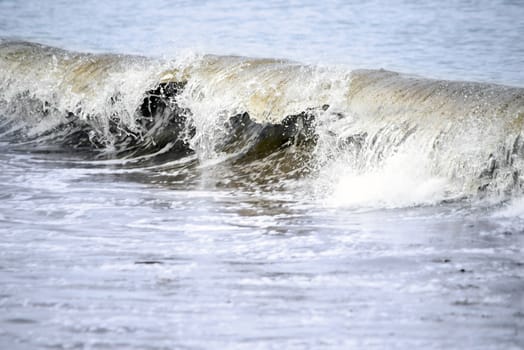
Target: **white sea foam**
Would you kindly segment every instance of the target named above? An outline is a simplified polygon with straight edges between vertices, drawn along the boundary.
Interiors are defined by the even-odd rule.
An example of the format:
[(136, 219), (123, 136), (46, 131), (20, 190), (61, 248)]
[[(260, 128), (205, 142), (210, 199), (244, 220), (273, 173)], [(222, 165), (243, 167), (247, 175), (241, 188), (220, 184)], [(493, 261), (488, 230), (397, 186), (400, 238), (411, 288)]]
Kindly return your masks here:
[[(524, 118), (524, 89), (487, 84), (433, 80), (380, 70), (363, 70), (349, 71), (338, 68), (309, 66), (283, 60), (220, 56), (201, 56), (191, 52), (183, 54), (178, 60), (157, 60), (131, 56), (81, 54), (25, 42), (5, 42), (0, 45), (1, 115), (31, 137), (53, 133), (73, 115), (89, 127), (110, 154), (115, 150), (116, 133), (131, 133), (138, 141), (150, 131), (136, 121), (146, 93), (162, 83), (177, 82), (185, 84), (177, 96), (169, 102), (183, 109), (194, 130), (181, 134), (188, 146), (201, 161), (214, 163), (231, 159), (218, 147), (232, 132), (225, 124), (230, 118), (246, 113), (252, 121), (264, 125), (281, 123), (287, 117), (307, 113), (313, 117), (317, 144), (306, 164), (297, 163), (294, 167), (309, 167), (319, 178), (317, 192), (333, 193), (328, 201), (344, 205), (399, 206), (435, 203), (448, 197), (473, 196), (480, 192), (496, 196), (508, 193), (518, 196), (524, 164), (524, 143), (521, 135)], [(154, 137), (149, 143), (156, 145)]]
[(507, 203), (500, 209), (495, 212), (492, 216), (499, 218), (519, 218), (524, 219), (524, 198), (520, 197), (513, 199), (508, 203)]
[(438, 177), (428, 173), (427, 168), (420, 162), (415, 162), (413, 158), (405, 153), (391, 157), (382, 167), (362, 172), (356, 172), (349, 166), (337, 165), (330, 167), (329, 171), (336, 172), (335, 176), (331, 175), (332, 186), (328, 191), (329, 195), (323, 199), (327, 205), (339, 207), (350, 207), (395, 208), (426, 204), (435, 204), (449, 196), (449, 184), (447, 179)]

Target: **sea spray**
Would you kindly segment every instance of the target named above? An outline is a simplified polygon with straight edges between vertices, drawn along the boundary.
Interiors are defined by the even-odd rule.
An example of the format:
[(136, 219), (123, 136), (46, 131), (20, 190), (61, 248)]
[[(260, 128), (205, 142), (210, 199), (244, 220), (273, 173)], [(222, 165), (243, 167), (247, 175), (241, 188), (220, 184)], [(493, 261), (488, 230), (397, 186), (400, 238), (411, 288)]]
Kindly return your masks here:
[(404, 206), (465, 197), (486, 197), (507, 198), (521, 195), (524, 146), (522, 135), (524, 112), (524, 89), (490, 84), (433, 80), (381, 70), (344, 71), (340, 69), (310, 66), (283, 60), (220, 56), (185, 56), (180, 60), (158, 60), (134, 56), (81, 54), (30, 43), (6, 41), (0, 44), (0, 111), (3, 138), (20, 142), (30, 140), (41, 143), (60, 143), (64, 146), (91, 151), (98, 156), (128, 159), (160, 152), (164, 163), (193, 153), (202, 162), (217, 160), (233, 164), (253, 178), (267, 177), (284, 179), (290, 175), (308, 176), (309, 184), (313, 178), (313, 193), (332, 193), (331, 202), (346, 205)]

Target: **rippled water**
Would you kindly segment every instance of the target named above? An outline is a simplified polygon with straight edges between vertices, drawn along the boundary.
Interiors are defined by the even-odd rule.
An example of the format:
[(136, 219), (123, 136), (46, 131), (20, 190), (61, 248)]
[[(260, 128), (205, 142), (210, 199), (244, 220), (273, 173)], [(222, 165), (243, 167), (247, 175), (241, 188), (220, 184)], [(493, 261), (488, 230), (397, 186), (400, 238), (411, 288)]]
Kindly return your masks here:
[[(270, 177), (246, 164), (231, 166), (216, 158), (200, 158), (200, 153), (172, 161), (155, 161), (145, 166), (123, 159), (103, 159), (42, 143), (6, 139), (0, 142), (0, 349), (58, 348), (187, 349), (246, 348), (427, 349), (522, 349), (524, 345), (524, 205), (520, 193), (505, 199), (469, 197), (430, 200), (441, 182), (425, 183), (415, 189), (411, 178), (391, 167), (374, 177), (353, 179), (343, 160), (305, 176)], [(407, 1), (379, 2), (209, 2), (130, 2), (0, 1), (0, 36), (20, 38), (85, 51), (193, 57), (186, 49), (213, 53), (290, 58), (305, 62), (360, 67), (396, 69), (431, 77), (476, 80), (524, 86), (523, 5), (517, 1), (456, 2), (429, 4)], [(339, 180), (341, 184), (328, 192), (324, 183)]]
[(274, 348), (403, 348), (407, 347), (517, 349), (522, 345), (523, 309), (523, 236), (519, 219), (491, 215), (491, 210), (459, 204), (430, 207), (364, 211), (322, 207), (293, 198), (293, 193), (268, 194), (215, 187), (204, 174), (191, 185), (159, 182), (153, 173), (116, 171), (109, 166), (87, 164), (62, 157), (17, 153), (2, 156), (1, 247), (1, 342), (4, 348)]
[(302, 62), (347, 64), (353, 67), (382, 68), (440, 78), (491, 81), (524, 86), (523, 59), (524, 8), (521, 1), (499, 0), (425, 2), (405, 0), (339, 1), (199, 1), (176, 1), (160, 0), (150, 3), (135, 0), (101, 2), (94, 0), (77, 1), (57, 0), (48, 1), (28, 0), (24, 1), (4, 0), (0, 2), (0, 36), (21, 38), (76, 50), (102, 52), (132, 53), (150, 55), (171, 55), (185, 49), (209, 53), (264, 57), (290, 58)]

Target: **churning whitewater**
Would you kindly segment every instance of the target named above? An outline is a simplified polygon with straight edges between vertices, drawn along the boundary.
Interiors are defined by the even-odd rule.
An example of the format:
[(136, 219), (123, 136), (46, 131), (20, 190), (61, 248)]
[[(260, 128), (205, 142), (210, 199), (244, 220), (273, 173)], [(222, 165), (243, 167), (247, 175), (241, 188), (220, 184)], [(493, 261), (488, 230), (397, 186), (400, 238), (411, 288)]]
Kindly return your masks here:
[(264, 183), (302, 178), (316, 198), (344, 205), (402, 206), (468, 198), (474, 199), (489, 198), (498, 201), (521, 196), (524, 166), (524, 88), (469, 82), (434, 80), (382, 70), (353, 70), (305, 65), (284, 60), (202, 55), (188, 55), (171, 60), (112, 54), (83, 54), (26, 42), (2, 41), (0, 45), (0, 138), (11, 143), (57, 151), (74, 151), (91, 159), (113, 159), (132, 166), (155, 167), (163, 171), (175, 163), (180, 169), (201, 162), (209, 162), (233, 169), (249, 181)]

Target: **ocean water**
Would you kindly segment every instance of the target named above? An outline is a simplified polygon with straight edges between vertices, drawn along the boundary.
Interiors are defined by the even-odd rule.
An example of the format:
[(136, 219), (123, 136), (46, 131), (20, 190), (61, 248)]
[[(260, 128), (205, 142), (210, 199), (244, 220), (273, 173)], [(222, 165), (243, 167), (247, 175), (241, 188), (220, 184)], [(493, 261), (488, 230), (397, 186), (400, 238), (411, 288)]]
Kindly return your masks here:
[(468, 349), (524, 349), (524, 39), (524, 4), (519, 1), (326, 1), (237, 1), (154, 1), (0, 1), (0, 349)]

